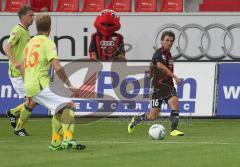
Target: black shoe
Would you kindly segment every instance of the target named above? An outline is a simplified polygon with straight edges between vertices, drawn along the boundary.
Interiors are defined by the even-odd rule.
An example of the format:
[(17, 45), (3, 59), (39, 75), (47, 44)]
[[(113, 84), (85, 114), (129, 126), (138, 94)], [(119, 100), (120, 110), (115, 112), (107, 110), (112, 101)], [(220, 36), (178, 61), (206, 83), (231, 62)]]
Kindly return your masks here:
[(14, 130), (14, 133), (15, 135), (24, 137), (25, 136), (29, 136), (29, 135), (26, 131), (25, 129), (20, 129), (22, 130)]
[(9, 109), (8, 111), (7, 109), (6, 114), (10, 121), (9, 121), (13, 129), (15, 129), (17, 124), (17, 117), (12, 114), (11, 113)]

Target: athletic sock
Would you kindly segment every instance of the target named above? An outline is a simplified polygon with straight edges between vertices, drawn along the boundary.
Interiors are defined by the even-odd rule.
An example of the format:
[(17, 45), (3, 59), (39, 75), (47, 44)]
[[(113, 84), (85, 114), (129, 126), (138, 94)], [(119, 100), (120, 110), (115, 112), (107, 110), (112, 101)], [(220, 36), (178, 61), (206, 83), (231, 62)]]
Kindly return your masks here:
[(172, 131), (177, 129), (177, 128), (179, 121), (179, 111), (177, 110), (172, 110), (171, 113), (170, 117), (171, 123), (171, 127)]
[(139, 122), (142, 121), (148, 120), (148, 112), (145, 113), (139, 116), (138, 117)]
[(26, 123), (28, 119), (31, 115), (32, 109), (31, 109), (27, 107), (26, 106), (25, 104), (20, 112), (20, 116), (18, 120), (17, 126), (16, 126), (15, 130), (20, 130), (24, 128), (24, 124)]
[(25, 104), (26, 103), (23, 103), (19, 105), (15, 108), (11, 109), (10, 108), (10, 113), (16, 117), (19, 117), (20, 116), (20, 112), (23, 108)]
[(62, 125), (60, 121), (55, 117), (57, 116), (53, 116), (52, 121), (52, 138), (51, 145), (56, 146), (60, 145), (61, 144), (62, 136)]
[(74, 119), (75, 109), (73, 108), (68, 108), (64, 110), (63, 109), (62, 117), (61, 122), (62, 120), (62, 124), (63, 132), (64, 140), (68, 140), (68, 141), (73, 139), (74, 127)]

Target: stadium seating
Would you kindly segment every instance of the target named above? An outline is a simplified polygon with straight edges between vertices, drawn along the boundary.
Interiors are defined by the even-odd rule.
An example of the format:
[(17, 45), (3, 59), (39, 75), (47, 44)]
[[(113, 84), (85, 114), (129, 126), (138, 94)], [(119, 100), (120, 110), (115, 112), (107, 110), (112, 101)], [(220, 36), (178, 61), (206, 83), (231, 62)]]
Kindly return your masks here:
[(131, 0), (110, 0), (110, 1), (106, 8), (109, 9), (111, 9), (117, 12), (131, 12)]
[(27, 4), (28, 4), (28, 0), (6, 0), (6, 6), (4, 11), (7, 12), (17, 12), (22, 5)]
[(82, 12), (99, 12), (103, 10), (105, 6), (105, 1), (103, 0), (84, 0), (83, 3), (83, 7)]
[(183, 12), (183, 0), (161, 0), (160, 12)]
[(79, 12), (79, 0), (58, 0), (56, 11), (57, 12)]
[(157, 0), (135, 0), (135, 12), (156, 12), (157, 10)]
[(238, 12), (240, 11), (240, 1), (238, 0), (203, 0), (203, 3), (199, 5), (199, 11), (202, 12), (235, 12), (233, 11)]
[(39, 11), (43, 6), (42, 5), (46, 6), (48, 8), (49, 12), (53, 12), (53, 1), (55, 0), (48, 0), (42, 1), (44, 0), (40, 1), (42, 2), (39, 6), (39, 0), (30, 0), (30, 6), (32, 6), (33, 7), (35, 12), (41, 12)]

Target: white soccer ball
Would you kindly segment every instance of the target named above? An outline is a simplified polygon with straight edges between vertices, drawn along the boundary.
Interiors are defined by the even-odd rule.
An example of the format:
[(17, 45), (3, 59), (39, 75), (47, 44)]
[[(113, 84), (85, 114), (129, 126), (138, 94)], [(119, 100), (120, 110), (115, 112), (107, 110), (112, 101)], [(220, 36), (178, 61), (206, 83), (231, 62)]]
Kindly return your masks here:
[(150, 137), (155, 140), (163, 140), (166, 134), (166, 131), (163, 125), (159, 124), (155, 124), (150, 127), (148, 132)]

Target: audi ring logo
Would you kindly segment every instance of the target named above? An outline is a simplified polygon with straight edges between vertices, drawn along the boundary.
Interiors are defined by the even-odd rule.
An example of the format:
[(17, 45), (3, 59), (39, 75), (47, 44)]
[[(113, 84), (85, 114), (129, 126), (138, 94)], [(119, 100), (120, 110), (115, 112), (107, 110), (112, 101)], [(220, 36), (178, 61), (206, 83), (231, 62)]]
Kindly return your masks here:
[(100, 40), (100, 45), (103, 47), (114, 47), (115, 46), (115, 42), (113, 41), (106, 41), (102, 40), (101, 42)]
[[(205, 26), (207, 27), (200, 26), (202, 25), (192, 23), (181, 27), (181, 26), (174, 24), (166, 24), (158, 28), (155, 35), (155, 44), (154, 48), (157, 48), (159, 42), (160, 34), (167, 29), (172, 29), (177, 32), (175, 41), (177, 46), (176, 45), (177, 54), (172, 56), (175, 59), (180, 59), (178, 58), (183, 57), (187, 60), (200, 60), (204, 58), (210, 61), (219, 61), (225, 59), (236, 60), (240, 60), (240, 53), (237, 55), (232, 54), (234, 44), (235, 40), (234, 38), (239, 38), (240, 36), (234, 36), (232, 32), (232, 30), (236, 28), (240, 28), (240, 23), (233, 24), (229, 26), (228, 27), (222, 24), (216, 23)], [(191, 55), (187, 53), (187, 46), (189, 45), (190, 39), (189, 41), (190, 38), (186, 32), (188, 30), (192, 30), (190, 29), (198, 30), (200, 33), (198, 38), (196, 42), (200, 43), (198, 47), (199, 53), (195, 55)], [(209, 51), (211, 47), (213, 42), (222, 42), (221, 50), (221, 54), (215, 55), (209, 53)], [(213, 37), (210, 36), (209, 30), (213, 30), (211, 29), (219, 29), (223, 31), (221, 35), (222, 37), (221, 41), (213, 41)], [(180, 39), (183, 39), (184, 42), (180, 44)], [(229, 44), (226, 44), (227, 39), (228, 37)], [(191, 42), (195, 42), (194, 40), (192, 41), (191, 39)]]

